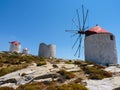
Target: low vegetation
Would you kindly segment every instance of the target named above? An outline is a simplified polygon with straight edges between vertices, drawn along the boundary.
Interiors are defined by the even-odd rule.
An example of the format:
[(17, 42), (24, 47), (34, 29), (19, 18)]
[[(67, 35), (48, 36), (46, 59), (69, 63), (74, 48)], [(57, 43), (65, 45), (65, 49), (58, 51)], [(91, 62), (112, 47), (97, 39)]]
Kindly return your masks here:
[(88, 78), (91, 79), (95, 79), (100, 80), (105, 78), (112, 77), (112, 73), (106, 71), (95, 67), (90, 67), (87, 66), (82, 68), (85, 72), (85, 73), (90, 75), (89, 76)]
[(14, 89), (16, 90), (42, 90), (46, 87), (45, 86), (43, 83), (39, 82), (35, 82), (31, 84), (20, 85), (18, 88)]
[(71, 72), (67, 72), (66, 70), (62, 69), (59, 71), (58, 72), (62, 77), (64, 79), (70, 79), (75, 77), (75, 74)]
[(38, 62), (37, 65), (38, 66), (46, 65), (46, 61), (40, 61), (42, 62)]
[(78, 79), (74, 80), (75, 83), (82, 83), (80, 82), (84, 79), (80, 78), (76, 78)]
[(21, 76), (23, 77), (27, 75), (26, 73), (22, 73)]
[(71, 60), (69, 60), (64, 62), (67, 64), (73, 64), (73, 61)]
[(31, 55), (25, 55), (21, 53), (14, 53), (16, 52), (12, 53), (6, 52), (1, 52), (0, 55), (0, 76), (2, 76), (11, 72), (22, 69), (23, 68), (25, 68), (29, 65), (34, 62), (35, 64), (36, 62), (37, 66), (45, 65), (46, 63), (45, 58), (44, 57), (40, 57)]
[(10, 87), (0, 87), (0, 90), (14, 90), (14, 88)]
[(85, 74), (88, 74), (88, 78), (91, 79), (100, 80), (105, 78), (112, 77), (112, 73), (110, 72), (108, 72), (104, 70), (105, 66), (101, 66), (97, 64), (89, 62), (84, 62), (84, 63), (80, 61), (75, 61), (75, 64), (79, 65), (82, 70), (83, 70)]
[[(47, 59), (44, 57), (39, 57), (31, 55), (26, 55), (19, 53), (15, 53), (1, 52), (0, 55), (0, 76), (2, 76), (11, 72), (25, 68), (33, 63), (36, 63), (37, 66), (39, 66), (47, 64), (47, 62), (50, 62), (52, 64), (53, 68), (59, 68), (57, 64), (62, 62), (66, 64), (73, 64), (78, 65), (81, 69), (80, 71), (74, 72), (66, 72), (68, 71), (64, 68), (54, 74), (49, 74), (41, 76), (39, 76), (33, 79), (36, 80), (50, 78), (52, 78), (52, 81), (34, 82), (23, 85), (21, 85), (17, 88), (15, 89), (8, 87), (1, 87), (0, 90), (88, 90), (84, 85), (86, 84), (82, 84), (82, 80), (86, 79), (84, 78), (91, 79), (100, 80), (104, 78), (107, 78), (112, 76), (112, 73), (105, 71), (104, 70), (105, 67), (94, 63), (81, 61), (79, 60), (74, 61), (68, 60), (68, 61), (61, 59), (55, 60), (57, 59)], [(9, 83), (14, 82), (12, 83), (16, 82), (16, 79), (13, 78), (6, 81), (7, 82)], [(74, 77), (74, 81), (72, 81), (67, 84), (62, 84), (66, 81), (73, 80)], [(26, 73), (22, 73), (21, 76), (23, 77), (27, 75)], [(85, 78), (80, 77), (80, 75), (83, 76), (81, 75), (85, 75)]]
[(88, 90), (85, 86), (78, 84), (74, 84), (76, 83), (69, 84), (57, 85), (57, 83), (56, 82), (52, 82), (46, 85), (46, 84), (38, 82), (33, 82), (35, 83), (22, 85), (20, 86), (16, 89), (14, 90)]
[(60, 86), (51, 86), (46, 89), (47, 90), (88, 90), (85, 86), (78, 84), (74, 84), (76, 83), (72, 84), (64, 84)]
[(25, 68), (29, 65), (25, 64), (20, 64), (22, 65), (10, 65), (4, 68), (1, 68), (0, 71), (0, 76), (2, 76), (11, 72), (19, 70), (23, 68)]

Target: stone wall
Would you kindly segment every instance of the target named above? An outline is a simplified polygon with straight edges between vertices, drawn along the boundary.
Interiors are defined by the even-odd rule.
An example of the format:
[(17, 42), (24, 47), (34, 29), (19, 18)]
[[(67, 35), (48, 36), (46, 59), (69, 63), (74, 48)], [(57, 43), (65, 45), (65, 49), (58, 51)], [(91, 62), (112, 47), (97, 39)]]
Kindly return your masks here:
[(38, 57), (39, 56), (41, 56), (49, 58), (52, 57), (52, 58), (56, 58), (56, 45), (50, 44), (51, 45), (47, 45), (43, 43), (41, 43), (39, 47)]
[(91, 61), (96, 63), (105, 65), (112, 64), (117, 64), (117, 54), (116, 47), (116, 43), (114, 35), (110, 34), (92, 34), (94, 35), (86, 36), (84, 42), (85, 46), (84, 44), (85, 48), (84, 46), (85, 50), (85, 60), (87, 61)]

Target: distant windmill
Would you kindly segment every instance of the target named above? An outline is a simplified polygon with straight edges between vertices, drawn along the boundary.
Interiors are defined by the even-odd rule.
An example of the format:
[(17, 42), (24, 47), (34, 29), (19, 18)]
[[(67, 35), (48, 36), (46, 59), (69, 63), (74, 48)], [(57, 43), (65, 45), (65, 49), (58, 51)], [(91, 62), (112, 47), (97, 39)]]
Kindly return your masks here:
[(26, 55), (30, 54), (29, 53), (29, 52), (28, 48), (24, 48), (22, 53)]
[(82, 24), (80, 21), (79, 11), (77, 9), (76, 12), (78, 21), (78, 25), (76, 25), (76, 22), (73, 20), (72, 19), (73, 22), (76, 26), (78, 29), (79, 30), (66, 30), (66, 32), (70, 32), (74, 33), (72, 36), (72, 37), (76, 35), (78, 35), (78, 36), (72, 47), (73, 49), (77, 43), (79, 43), (75, 53), (74, 55), (75, 57), (78, 53), (78, 57), (80, 57), (80, 52), (81, 48), (82, 40), (85, 34), (85, 31), (89, 28), (84, 25), (86, 25), (86, 21), (88, 16), (88, 10), (86, 10), (86, 13), (83, 5), (82, 6), (82, 19), (81, 17), (82, 21)]
[(20, 42), (17, 41), (8, 42), (10, 43), (10, 50), (8, 51), (12, 52), (15, 52), (20, 53), (21, 46)]
[(77, 9), (76, 13), (77, 11), (78, 23), (78, 30), (66, 30), (66, 32), (73, 32), (74, 34), (73, 33), (72, 37), (76, 35), (78, 35), (78, 36), (75, 42), (72, 47), (73, 49), (78, 42), (78, 46), (76, 51), (74, 55), (77, 55), (78, 53), (78, 57), (80, 57), (80, 53), (82, 42), (83, 36), (84, 38), (84, 48), (85, 60), (88, 61), (94, 62), (99, 64), (106, 65), (113, 64), (117, 64), (118, 60), (117, 59), (117, 54), (116, 45), (115, 36), (111, 33), (109, 32), (97, 25), (89, 29), (88, 28), (87, 26), (86, 28), (86, 22), (88, 14), (88, 10), (87, 9), (85, 14), (83, 4), (82, 7), (82, 23), (81, 25), (79, 13)]
[(42, 57), (51, 58), (56, 58), (56, 45), (52, 44), (50, 44), (48, 45), (44, 43), (40, 43), (38, 52), (38, 56)]

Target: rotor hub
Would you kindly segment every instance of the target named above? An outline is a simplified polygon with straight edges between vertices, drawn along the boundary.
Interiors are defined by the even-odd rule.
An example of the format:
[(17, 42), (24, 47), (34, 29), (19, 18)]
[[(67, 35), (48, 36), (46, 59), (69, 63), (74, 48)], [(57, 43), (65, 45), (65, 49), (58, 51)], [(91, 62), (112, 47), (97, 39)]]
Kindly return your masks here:
[(85, 31), (81, 30), (77, 32), (79, 33), (77, 34), (85, 34)]

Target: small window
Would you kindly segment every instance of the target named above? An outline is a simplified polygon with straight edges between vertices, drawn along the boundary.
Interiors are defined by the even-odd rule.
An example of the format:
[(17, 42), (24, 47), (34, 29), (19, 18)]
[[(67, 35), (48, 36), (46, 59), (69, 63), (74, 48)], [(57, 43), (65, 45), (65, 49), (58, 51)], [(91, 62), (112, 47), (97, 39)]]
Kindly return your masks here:
[(114, 36), (112, 35), (110, 35), (110, 40), (114, 40)]

